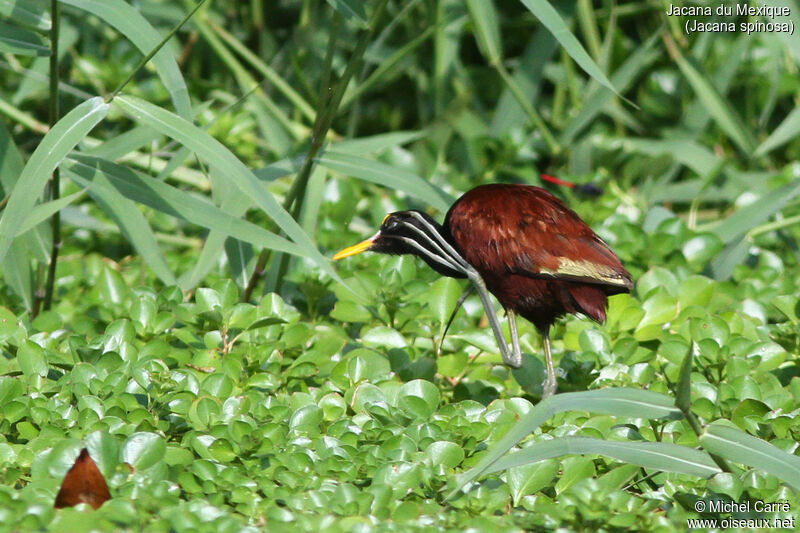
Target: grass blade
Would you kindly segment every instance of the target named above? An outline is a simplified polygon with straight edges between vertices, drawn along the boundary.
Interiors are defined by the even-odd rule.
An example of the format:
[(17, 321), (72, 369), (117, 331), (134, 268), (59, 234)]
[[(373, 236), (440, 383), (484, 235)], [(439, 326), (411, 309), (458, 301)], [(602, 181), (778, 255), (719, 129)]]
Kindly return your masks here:
[(678, 162), (701, 175), (706, 175), (713, 171), (720, 159), (710, 150), (697, 142), (684, 139), (666, 140), (639, 138), (627, 138), (623, 137), (600, 141), (602, 144), (611, 148), (620, 148), (625, 151), (642, 153), (650, 155), (669, 154)]
[[(145, 56), (161, 43), (162, 37), (136, 9), (122, 0), (59, 0), (65, 4), (70, 5), (88, 12), (98, 17), (124, 35)], [(153, 56), (152, 63), (170, 95), (178, 114), (184, 118), (191, 120), (192, 116), (192, 110), (187, 87), (175, 58), (170, 55), (169, 50), (165, 47)]]
[(581, 410), (621, 417), (654, 419), (663, 418), (682, 418), (681, 412), (674, 406), (674, 400), (668, 396), (645, 390), (625, 388), (612, 388), (600, 390), (559, 394), (540, 402), (517, 422), (494, 446), (475, 467), (458, 477), (457, 486), (448, 498), (475, 479), (495, 463), (509, 450), (556, 413), (572, 410)]
[(596, 63), (586, 51), (558, 13), (546, 0), (521, 0), (524, 5), (541, 21), (561, 44), (572, 59), (588, 74), (597, 81), (619, 95), (618, 91)]
[[(562, 134), (560, 141), (562, 145), (570, 145), (577, 135), (612, 101), (613, 93), (604, 87), (595, 86), (595, 90), (588, 94), (580, 111), (567, 125)], [(621, 90), (624, 90), (660, 55), (653, 49), (659, 34), (654, 34), (627, 59), (612, 76), (611, 80), (613, 84)]]
[(610, 441), (585, 437), (563, 437), (534, 443), (497, 461), (483, 473), (487, 474), (564, 455), (587, 454), (596, 454), (610, 457), (646, 468), (692, 475), (700, 477), (708, 477), (721, 471), (707, 453), (685, 446), (670, 443)]
[[(90, 182), (77, 173), (73, 171), (68, 174), (77, 182), (89, 188), (89, 193), (97, 203), (114, 221), (122, 233), (161, 281), (168, 285), (175, 285), (177, 281), (164, 256), (157, 242), (155, 235), (142, 212), (138, 208), (134, 202), (124, 196), (110, 183), (108, 178), (101, 172), (96, 172)], [(78, 165), (73, 160), (65, 165), (65, 171), (69, 171), (71, 166)]]
[(755, 148), (755, 142), (752, 136), (739, 117), (722, 97), (713, 85), (698, 67), (692, 58), (685, 57), (670, 38), (666, 38), (665, 42), (668, 50), (686, 79), (693, 89), (698, 98), (705, 106), (710, 114), (718, 125), (735, 144), (740, 148), (744, 155), (748, 156), (752, 154)]
[(749, 231), (762, 223), (779, 211), (800, 193), (800, 179), (772, 191), (764, 195), (756, 201), (744, 207), (724, 220), (711, 230), (727, 244), (743, 236)]
[(796, 107), (786, 117), (781, 123), (758, 147), (755, 152), (756, 156), (764, 155), (776, 148), (790, 141), (795, 139), (800, 132), (800, 107)]
[(478, 43), (487, 59), (492, 64), (498, 63), (502, 58), (502, 50), (499, 25), (496, 9), (492, 0), (467, 0), (467, 5), (472, 22), (476, 30)]
[(380, 152), (396, 146), (401, 146), (425, 137), (426, 131), (396, 131), (382, 134), (339, 141), (332, 145), (336, 153), (342, 153), (354, 155), (363, 155), (369, 153)]
[(52, 23), (49, 11), (46, 5), (39, 0), (0, 0), (0, 17), (7, 19), (22, 25), (38, 29), (44, 31), (49, 31)]
[(35, 32), (19, 27), (0, 22), (0, 53), (6, 53), (22, 55), (42, 56), (46, 56), (50, 54), (50, 50), (43, 38)]
[(79, 142), (106, 116), (109, 106), (98, 96), (82, 103), (58, 121), (40, 143), (30, 158), (16, 183), (6, 208), (0, 220), (0, 261), (4, 258), (10, 246), (41, 194), (52, 172), (73, 148)]
[(58, 212), (65, 207), (71, 204), (84, 195), (86, 191), (82, 190), (56, 200), (43, 203), (35, 206), (32, 210), (30, 214), (25, 220), (23, 224), (18, 230), (18, 236), (34, 228), (39, 224), (50, 218), (54, 213)]
[[(185, 290), (193, 288), (204, 279), (208, 272), (215, 266), (228, 238), (228, 234), (222, 231), (212, 229), (206, 239), (202, 249), (192, 269), (184, 274), (179, 279), (179, 286)], [(253, 204), (244, 193), (237, 189), (229, 192), (222, 201), (221, 208), (224, 212), (234, 217), (240, 218)], [(280, 162), (256, 171), (257, 176), (266, 181), (271, 181), (294, 173), (295, 169), (285, 165), (285, 162)]]
[(370, 182), (402, 191), (429, 204), (442, 212), (446, 212), (454, 200), (452, 196), (417, 175), (402, 169), (357, 156), (348, 154), (327, 151), (322, 156), (317, 158), (318, 163), (332, 170)]
[(796, 490), (800, 490), (800, 458), (782, 450), (765, 441), (752, 436), (740, 430), (720, 424), (712, 424), (706, 427), (705, 432), (699, 439), (703, 447), (711, 453), (724, 457), (734, 462), (743, 464), (771, 474), (790, 485)]
[(345, 284), (333, 269), (328, 259), (319, 252), (313, 242), (286, 210), (280, 205), (251, 171), (223, 145), (200, 128), (181, 118), (159, 107), (136, 97), (116, 97), (114, 102), (124, 112), (138, 121), (147, 124), (191, 149), (211, 165), (226, 170), (232, 182), (253, 200), (299, 247), (299, 254), (310, 258), (328, 274), (340, 283)]
[(230, 215), (212, 204), (198, 197), (179, 190), (158, 180), (145, 177), (124, 166), (84, 155), (75, 155), (64, 168), (71, 171), (71, 177), (83, 187), (102, 187), (104, 183), (95, 184), (98, 175), (108, 180), (108, 184), (113, 187), (124, 197), (157, 210), (209, 229), (213, 229), (257, 245), (279, 250), (296, 255), (307, 256), (300, 247), (252, 223)]

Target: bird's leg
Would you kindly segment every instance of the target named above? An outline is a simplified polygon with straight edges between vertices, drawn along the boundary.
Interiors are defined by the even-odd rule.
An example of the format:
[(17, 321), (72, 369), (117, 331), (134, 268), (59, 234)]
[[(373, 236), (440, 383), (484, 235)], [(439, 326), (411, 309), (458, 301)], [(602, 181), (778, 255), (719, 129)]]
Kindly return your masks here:
[(546, 365), (546, 377), (543, 385), (542, 396), (542, 400), (546, 399), (554, 395), (557, 389), (557, 382), (551, 350), (549, 336), (549, 326), (541, 331), (543, 339), (543, 344), (545, 353)]
[(503, 359), (504, 363), (510, 366), (517, 368), (521, 367), (521, 355), (515, 358), (509, 351), (507, 342), (504, 337), (499, 321), (495, 312), (484, 281), (480, 274), (471, 267), (468, 268), (467, 273), (468, 278), (472, 283), (478, 293), (484, 307), (486, 314), (491, 326)]
[(505, 363), (513, 367), (518, 368), (522, 366), (522, 356), (516, 322), (516, 315), (512, 310), (506, 309), (507, 316), (512, 343), (512, 352), (510, 355), (510, 360), (504, 360)]
[[(463, 258), (440, 233), (440, 231), (417, 213), (410, 213), (430, 232), (430, 236), (412, 225), (407, 226), (414, 231), (432, 245), (435, 249), (449, 260), (449, 266), (455, 270), (464, 273), (476, 289), (480, 297), (494, 334), (505, 364), (517, 368), (522, 367), (522, 359), (518, 340), (516, 336), (516, 324), (513, 323), (512, 341), (516, 342), (513, 354), (509, 352), (509, 348), (504, 336), (483, 278), (474, 267)], [(408, 242), (427, 256), (444, 263), (442, 259), (419, 246), (410, 239), (405, 238), (401, 239)]]

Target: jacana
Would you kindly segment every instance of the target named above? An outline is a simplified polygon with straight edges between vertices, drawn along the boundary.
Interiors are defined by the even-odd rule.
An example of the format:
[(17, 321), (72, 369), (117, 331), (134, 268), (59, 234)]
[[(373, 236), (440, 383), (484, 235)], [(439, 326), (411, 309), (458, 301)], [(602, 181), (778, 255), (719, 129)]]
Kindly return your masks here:
[[(546, 373), (542, 398), (555, 394), (557, 383), (550, 347), (549, 330), (557, 318), (568, 313), (581, 313), (601, 323), (606, 320), (607, 296), (630, 291), (633, 286), (631, 276), (611, 249), (580, 217), (560, 200), (542, 188), (526, 185), (492, 184), (477, 187), (464, 194), (450, 208), (442, 226), (425, 213), (415, 210), (395, 212), (385, 217), (378, 232), (369, 239), (340, 251), (333, 258), (337, 260), (366, 251), (390, 254), (411, 254), (420, 257), (433, 269), (445, 276), (470, 279), (482, 300), (505, 364), (518, 368), (523, 364), (515, 318), (519, 314), (534, 324), (542, 336), (546, 362)], [(486, 290), (495, 296), (507, 312), (512, 343), (510, 352)]]

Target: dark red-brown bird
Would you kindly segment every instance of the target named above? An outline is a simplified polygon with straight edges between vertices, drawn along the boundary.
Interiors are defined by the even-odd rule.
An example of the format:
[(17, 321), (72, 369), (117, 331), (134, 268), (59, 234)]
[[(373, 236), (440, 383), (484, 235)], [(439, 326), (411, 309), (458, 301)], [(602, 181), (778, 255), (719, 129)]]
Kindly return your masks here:
[[(443, 227), (426, 214), (416, 210), (395, 212), (386, 216), (378, 232), (372, 238), (338, 252), (333, 259), (339, 259), (368, 250), (388, 254), (412, 254), (420, 257), (437, 272), (450, 277), (470, 279), (481, 297), (505, 363), (515, 367), (521, 366), (522, 359), (514, 315), (519, 314), (534, 324), (542, 335), (546, 359), (547, 376), (543, 388), (543, 398), (554, 394), (557, 384), (549, 343), (549, 329), (558, 317), (568, 313), (582, 313), (599, 322), (606, 320), (607, 296), (631, 291), (633, 285), (631, 276), (611, 249), (580, 217), (560, 200), (542, 188), (524, 185), (491, 184), (477, 187), (461, 196), (448, 211)], [(488, 297), (487, 289), (497, 298), (508, 314), (512, 344), (509, 350)]]

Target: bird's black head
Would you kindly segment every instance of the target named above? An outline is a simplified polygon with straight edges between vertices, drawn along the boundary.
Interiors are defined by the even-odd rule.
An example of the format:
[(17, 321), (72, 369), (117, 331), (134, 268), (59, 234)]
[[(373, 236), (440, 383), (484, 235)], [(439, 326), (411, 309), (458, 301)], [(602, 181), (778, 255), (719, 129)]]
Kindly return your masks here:
[(420, 211), (414, 210), (395, 212), (387, 215), (384, 219), (378, 232), (371, 238), (344, 249), (334, 255), (333, 259), (337, 260), (366, 251), (370, 251), (392, 255), (411, 254), (422, 258), (429, 266), (442, 275), (457, 278), (466, 278), (465, 273), (449, 265), (457, 265), (457, 261), (441, 242), (443, 240), (452, 246), (448, 232), (430, 216)]

